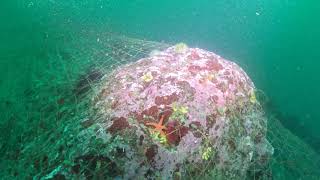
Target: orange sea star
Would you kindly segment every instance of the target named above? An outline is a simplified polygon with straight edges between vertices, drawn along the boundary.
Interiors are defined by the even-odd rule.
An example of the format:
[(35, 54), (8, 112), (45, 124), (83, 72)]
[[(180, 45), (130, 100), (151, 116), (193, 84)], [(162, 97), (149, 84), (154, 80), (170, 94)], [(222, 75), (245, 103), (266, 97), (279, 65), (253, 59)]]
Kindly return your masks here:
[(152, 126), (154, 127), (153, 131), (157, 131), (162, 135), (164, 136), (165, 134), (164, 130), (166, 130), (166, 128), (163, 124), (164, 119), (164, 115), (162, 115), (159, 122), (157, 123), (149, 122), (145, 124), (148, 126)]

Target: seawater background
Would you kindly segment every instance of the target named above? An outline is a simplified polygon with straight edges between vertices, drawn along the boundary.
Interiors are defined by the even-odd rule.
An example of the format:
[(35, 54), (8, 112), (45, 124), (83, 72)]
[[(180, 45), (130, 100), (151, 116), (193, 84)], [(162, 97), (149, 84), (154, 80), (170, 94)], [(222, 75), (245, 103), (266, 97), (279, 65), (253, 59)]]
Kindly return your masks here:
[[(193, 47), (198, 47), (212, 51), (241, 65), (254, 81), (257, 87), (266, 93), (270, 100), (268, 108), (275, 112), (288, 128), (311, 145), (319, 152), (320, 142), (319, 128), (320, 110), (320, 77), (319, 73), (320, 63), (320, 1), (288, 0), (267, 0), (251, 1), (239, 0), (233, 1), (227, 0), (223, 1), (201, 0), (196, 1), (180, 0), (172, 0), (152, 1), (148, 0), (94, 1), (64, 1), (60, 0), (42, 1), (1, 1), (0, 11), (0, 100), (5, 103), (14, 102), (18, 109), (23, 106), (16, 97), (23, 94), (26, 88), (32, 86), (31, 80), (37, 72), (46, 71), (47, 55), (53, 52), (67, 40), (50, 37), (68, 34), (75, 36), (80, 29), (103, 29), (136, 38), (171, 43), (184, 42)], [(4, 111), (0, 115), (7, 115)], [(14, 113), (23, 113), (18, 111)]]

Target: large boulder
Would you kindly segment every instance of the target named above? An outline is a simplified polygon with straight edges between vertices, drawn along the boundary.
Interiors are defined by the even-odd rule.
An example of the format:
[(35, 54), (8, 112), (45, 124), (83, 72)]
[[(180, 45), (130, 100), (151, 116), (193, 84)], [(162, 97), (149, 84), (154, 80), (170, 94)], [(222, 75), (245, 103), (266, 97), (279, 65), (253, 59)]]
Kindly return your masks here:
[(266, 139), (266, 130), (267, 126), (263, 111), (255, 96), (256, 90), (254, 84), (247, 75), (238, 65), (211, 52), (196, 48), (190, 48), (181, 43), (162, 51), (153, 51), (150, 56), (124, 66), (120, 67), (104, 77), (93, 102), (97, 119), (94, 126), (97, 138), (109, 146), (103, 153), (113, 165), (115, 175), (127, 179), (133, 179), (139, 177), (153, 178), (162, 177), (166, 179), (202, 176), (210, 176), (219, 179), (244, 179), (255, 169), (263, 169), (273, 152), (273, 148)]

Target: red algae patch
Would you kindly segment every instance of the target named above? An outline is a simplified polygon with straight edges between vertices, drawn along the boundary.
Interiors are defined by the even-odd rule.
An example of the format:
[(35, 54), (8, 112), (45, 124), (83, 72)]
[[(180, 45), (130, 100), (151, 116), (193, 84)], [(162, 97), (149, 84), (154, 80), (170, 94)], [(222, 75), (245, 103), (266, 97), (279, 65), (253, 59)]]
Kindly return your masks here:
[(127, 122), (126, 118), (122, 117), (118, 118), (114, 118), (113, 121), (112, 125), (106, 130), (112, 134), (115, 134), (117, 132), (125, 129), (130, 127), (128, 122)]
[(148, 161), (154, 161), (154, 159), (156, 155), (158, 152), (158, 147), (156, 145), (152, 145), (152, 146), (147, 148), (145, 154), (146, 157)]
[(165, 96), (157, 96), (155, 99), (155, 104), (158, 105), (169, 105), (176, 101), (178, 98), (177, 94), (175, 93), (173, 93), (173, 94)]
[(181, 138), (185, 136), (188, 132), (188, 128), (184, 126), (182, 126), (179, 122), (175, 121), (171, 121), (167, 123), (167, 127), (166, 134), (168, 141), (169, 144), (174, 145), (178, 145), (181, 140)]

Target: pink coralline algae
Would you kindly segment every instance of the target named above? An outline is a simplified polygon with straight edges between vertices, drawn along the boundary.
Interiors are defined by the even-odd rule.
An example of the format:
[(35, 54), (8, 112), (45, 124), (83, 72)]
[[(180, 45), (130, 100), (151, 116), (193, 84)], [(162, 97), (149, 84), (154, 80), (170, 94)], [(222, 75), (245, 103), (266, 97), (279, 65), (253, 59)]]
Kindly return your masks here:
[(197, 177), (203, 177), (207, 174), (217, 178), (244, 179), (253, 166), (263, 167), (267, 165), (268, 161), (258, 161), (263, 157), (268, 159), (273, 154), (273, 148), (266, 139), (267, 124), (260, 105), (255, 96), (255, 86), (248, 76), (238, 65), (211, 52), (196, 48), (190, 48), (183, 44), (179, 44), (162, 51), (158, 51), (147, 57), (118, 68), (110, 74), (103, 77), (100, 92), (94, 100), (94, 105), (101, 117), (97, 124), (104, 134), (99, 136), (104, 138), (105, 142), (112, 144), (115, 138), (120, 140), (116, 143), (125, 149), (127, 159), (125, 161), (119, 157), (113, 157), (114, 162), (121, 168), (122, 177), (128, 179), (143, 176), (147, 178), (165, 177), (170, 179), (177, 176), (181, 178), (190, 176)]

